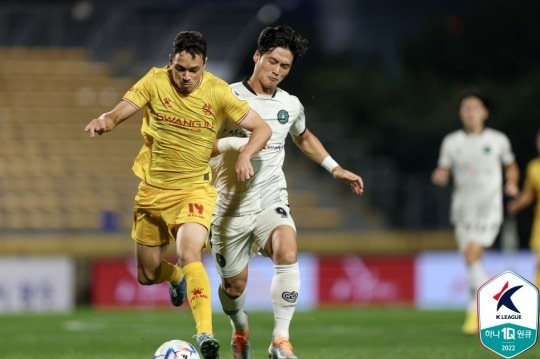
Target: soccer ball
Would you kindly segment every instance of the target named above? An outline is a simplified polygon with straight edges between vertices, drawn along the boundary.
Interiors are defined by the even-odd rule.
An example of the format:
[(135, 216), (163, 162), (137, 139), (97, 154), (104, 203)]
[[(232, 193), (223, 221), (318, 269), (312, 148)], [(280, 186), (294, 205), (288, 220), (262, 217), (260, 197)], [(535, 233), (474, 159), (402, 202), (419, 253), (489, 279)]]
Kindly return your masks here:
[(153, 357), (155, 359), (201, 359), (197, 351), (193, 345), (188, 342), (182, 340), (174, 339), (176, 340), (171, 340), (164, 343), (157, 349)]

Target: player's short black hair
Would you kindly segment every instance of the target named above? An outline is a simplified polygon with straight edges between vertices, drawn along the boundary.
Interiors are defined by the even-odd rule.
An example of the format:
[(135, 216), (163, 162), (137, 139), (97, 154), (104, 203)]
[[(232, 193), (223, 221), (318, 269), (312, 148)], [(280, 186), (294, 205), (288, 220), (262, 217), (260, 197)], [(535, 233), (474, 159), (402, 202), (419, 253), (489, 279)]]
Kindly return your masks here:
[(484, 93), (483, 93), (477, 88), (472, 88), (464, 90), (460, 93), (458, 105), (461, 105), (464, 99), (471, 97), (477, 98), (477, 99), (481, 101), (485, 108), (489, 111), (491, 110), (491, 105), (489, 100)]
[(289, 49), (293, 55), (293, 63), (295, 61), (306, 53), (308, 49), (308, 40), (302, 38), (293, 28), (286, 26), (278, 26), (274, 27), (267, 27), (263, 29), (258, 38), (257, 49), (260, 54), (264, 54), (278, 47)]
[(202, 56), (203, 61), (206, 61), (207, 43), (203, 36), (200, 32), (194, 31), (181, 31), (175, 38), (172, 44), (172, 55), (174, 55), (183, 51), (184, 51), (193, 56), (200, 55)]

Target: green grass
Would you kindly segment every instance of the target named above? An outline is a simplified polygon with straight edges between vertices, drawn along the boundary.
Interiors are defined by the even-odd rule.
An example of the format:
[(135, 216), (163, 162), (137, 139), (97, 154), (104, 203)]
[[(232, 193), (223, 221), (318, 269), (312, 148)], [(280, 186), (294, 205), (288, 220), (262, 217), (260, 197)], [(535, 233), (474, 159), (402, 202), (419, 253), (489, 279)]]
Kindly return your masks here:
[[(484, 359), (500, 357), (482, 346), (477, 337), (461, 335), (460, 330), (463, 313), (456, 311), (422, 311), (406, 308), (347, 308), (343, 309), (326, 309), (308, 312), (296, 312), (291, 328), (291, 340), (300, 359), (352, 359), (367, 358), (388, 359), (421, 358)], [(174, 311), (100, 311), (80, 309), (70, 314), (21, 314), (0, 316), (0, 358), (12, 359), (49, 358), (83, 358), (118, 359), (151, 358), (154, 351), (163, 341), (176, 338), (193, 342), (194, 324), (190, 311), (185, 309)], [(273, 318), (270, 312), (250, 312), (252, 359), (265, 358), (271, 335)], [(217, 311), (214, 315), (214, 328), (217, 337), (222, 343), (221, 358), (231, 358), (229, 351), (230, 330), (227, 317)], [(540, 358), (540, 347), (535, 346), (522, 354), (517, 358)]]

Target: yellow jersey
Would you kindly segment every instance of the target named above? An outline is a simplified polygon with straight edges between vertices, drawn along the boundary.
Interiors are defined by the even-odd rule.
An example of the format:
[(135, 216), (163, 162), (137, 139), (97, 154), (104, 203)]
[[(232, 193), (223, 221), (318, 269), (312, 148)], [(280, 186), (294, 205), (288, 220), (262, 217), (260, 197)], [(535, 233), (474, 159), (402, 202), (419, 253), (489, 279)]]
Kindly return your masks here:
[(536, 205), (535, 212), (537, 218), (540, 218), (540, 157), (538, 157), (530, 161), (527, 166), (524, 187), (531, 190), (535, 193), (536, 197)]
[(188, 94), (182, 94), (175, 88), (169, 66), (162, 68), (153, 68), (132, 87), (128, 91), (122, 99), (139, 109), (146, 106), (141, 131), (144, 143), (133, 165), (133, 170), (136, 175), (152, 186), (167, 189), (181, 189), (192, 184), (207, 183), (211, 181), (211, 172), (209, 166), (213, 145), (219, 130), (227, 117), (238, 124), (249, 112), (249, 102), (240, 99), (234, 94), (226, 82), (205, 70), (201, 82), (198, 87)]

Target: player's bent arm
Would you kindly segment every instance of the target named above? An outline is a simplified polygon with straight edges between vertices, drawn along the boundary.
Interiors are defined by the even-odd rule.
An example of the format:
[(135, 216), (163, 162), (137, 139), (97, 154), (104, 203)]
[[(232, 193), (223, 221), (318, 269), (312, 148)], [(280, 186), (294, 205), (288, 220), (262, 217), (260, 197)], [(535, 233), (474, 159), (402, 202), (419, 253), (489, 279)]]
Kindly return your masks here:
[(505, 166), (505, 185), (504, 190), (505, 194), (512, 197), (516, 196), (519, 192), (518, 182), (519, 180), (519, 168), (515, 162)]
[(292, 136), (293, 141), (307, 157), (329, 171), (336, 180), (348, 184), (353, 192), (358, 195), (363, 194), (364, 187), (362, 178), (354, 173), (342, 168), (329, 154), (320, 141), (313, 133), (306, 129), (302, 135), (298, 136)]
[(234, 137), (226, 137), (217, 139), (214, 144), (212, 151), (212, 157), (216, 156), (227, 151), (233, 150), (239, 152), (248, 142), (249, 138), (245, 137), (246, 138), (240, 137)]
[(431, 178), (432, 183), (435, 185), (443, 187), (447, 185), (449, 181), (450, 175), (450, 170), (446, 168), (442, 167), (437, 167), (433, 172)]
[(116, 126), (128, 118), (138, 111), (138, 109), (132, 105), (125, 101), (121, 101), (116, 105), (114, 109), (108, 112), (104, 113), (96, 119), (93, 119), (85, 128), (85, 132), (89, 132), (90, 137), (94, 137), (95, 133), (102, 134), (106, 132), (112, 131)]
[(238, 125), (243, 128), (251, 132), (251, 135), (248, 142), (241, 152), (244, 156), (248, 155), (250, 158), (258, 152), (265, 147), (272, 134), (271, 130), (269, 126), (260, 116), (256, 111), (250, 108), (249, 112), (246, 116)]
[(250, 161), (251, 157), (262, 149), (266, 144), (270, 138), (272, 133), (268, 124), (261, 118), (257, 112), (252, 109), (250, 109), (247, 115), (239, 124), (243, 128), (252, 132), (248, 142), (239, 154), (235, 166), (235, 171), (238, 181), (246, 181), (254, 175), (254, 171)]
[(531, 187), (525, 187), (518, 197), (513, 200), (508, 202), (507, 208), (509, 213), (513, 215), (517, 214), (519, 212), (533, 203), (535, 199), (535, 194)]

